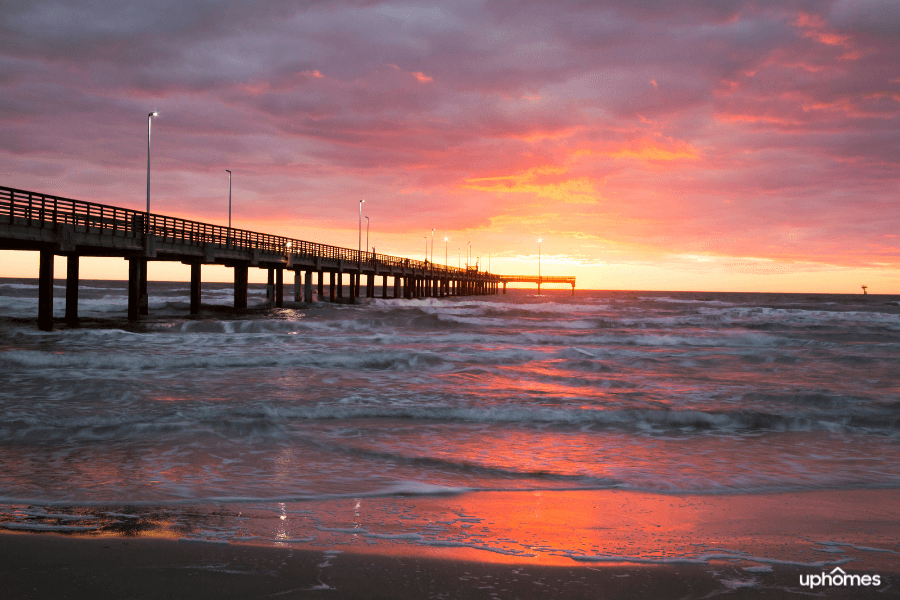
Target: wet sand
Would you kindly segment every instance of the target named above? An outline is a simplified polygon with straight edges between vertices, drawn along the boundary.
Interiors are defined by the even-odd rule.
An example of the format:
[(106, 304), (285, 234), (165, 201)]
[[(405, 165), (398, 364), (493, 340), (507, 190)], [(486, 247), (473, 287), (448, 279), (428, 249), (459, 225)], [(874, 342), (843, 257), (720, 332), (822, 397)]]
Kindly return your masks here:
[[(204, 541), (173, 530), (100, 530), (87, 535), (0, 531), (0, 598), (126, 599), (185, 598), (511, 599), (674, 598), (883, 598), (900, 597), (900, 504), (897, 490), (866, 490), (723, 496), (673, 496), (611, 491), (468, 494), (451, 497), (423, 497), (402, 499), (421, 515), (439, 515), (449, 510), (481, 515), (494, 541), (479, 542), (494, 552), (472, 546), (432, 545), (398, 539), (368, 538), (320, 528), (312, 543), (283, 545)], [(837, 567), (850, 574), (881, 576), (880, 586), (802, 588), (799, 577), (830, 572)], [(532, 541), (534, 552), (526, 556), (498, 552), (506, 535)], [(280, 527), (291, 527), (292, 519), (268, 518)], [(583, 548), (581, 552), (551, 550), (550, 546)], [(340, 511), (335, 511), (336, 525), (346, 525)], [(376, 518), (382, 529), (390, 525), (380, 513)], [(616, 561), (616, 555), (634, 557), (633, 562)], [(374, 530), (377, 522), (362, 525)]]
[[(319, 599), (323, 598), (420, 600), (428, 598), (569, 599), (618, 598), (810, 598), (810, 591), (798, 586), (799, 573), (814, 571), (797, 567), (776, 567), (770, 572), (753, 573), (731, 564), (639, 566), (546, 566), (529, 564), (485, 563), (421, 556), (391, 556), (237, 545), (185, 542), (163, 539), (79, 538), (47, 534), (1, 534), (0, 543), (0, 597), (20, 599), (32, 598), (149, 599), (176, 598), (208, 599), (239, 598)], [(817, 591), (821, 598), (900, 597), (900, 578), (896, 573), (887, 575), (880, 589), (838, 588)]]

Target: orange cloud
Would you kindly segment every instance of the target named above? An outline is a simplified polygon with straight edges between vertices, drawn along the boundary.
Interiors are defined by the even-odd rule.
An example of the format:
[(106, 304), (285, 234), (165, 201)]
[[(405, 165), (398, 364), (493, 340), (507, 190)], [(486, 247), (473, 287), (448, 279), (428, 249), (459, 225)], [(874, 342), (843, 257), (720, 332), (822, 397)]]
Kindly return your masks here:
[(596, 204), (600, 195), (589, 177), (565, 178), (553, 182), (553, 175), (566, 175), (568, 168), (549, 165), (545, 165), (510, 175), (467, 179), (464, 188), (498, 194), (532, 194), (536, 197), (569, 204)]
[(635, 158), (646, 161), (698, 160), (700, 156), (699, 151), (691, 145), (683, 142), (675, 143), (668, 147), (646, 140), (620, 149), (604, 153), (614, 158)]

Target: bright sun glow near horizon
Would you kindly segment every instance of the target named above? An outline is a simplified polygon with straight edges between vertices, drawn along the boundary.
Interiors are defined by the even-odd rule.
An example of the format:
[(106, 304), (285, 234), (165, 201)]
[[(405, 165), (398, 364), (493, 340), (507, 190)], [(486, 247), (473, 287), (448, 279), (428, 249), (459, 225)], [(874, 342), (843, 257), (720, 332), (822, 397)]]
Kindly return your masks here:
[[(152, 122), (151, 211), (215, 224), (228, 224), (228, 168), (232, 173), (232, 219), (235, 227), (356, 249), (362, 204), (362, 235), (377, 252), (422, 260), (434, 229), (434, 262), (464, 265), (470, 241), (473, 262), (500, 274), (537, 274), (539, 236), (542, 275), (575, 275), (580, 289), (845, 293), (900, 294), (900, 72), (897, 68), (900, 4), (886, 0), (758, 3), (575, 2), (524, 4), (430, 2), (425, 4), (336, 2), (306, 7), (191, 1), (170, 12), (140, 3), (81, 4), (66, 0), (52, 5), (25, 2), (10, 8), (0, 25), (0, 132), (0, 185), (142, 210), (146, 201), (148, 112), (158, 111)], [(37, 253), (0, 251), (0, 277), (37, 277)], [(127, 279), (127, 264), (122, 259), (84, 259), (81, 278)], [(150, 280), (189, 280), (187, 265), (152, 262)], [(231, 270), (206, 266), (204, 280), (231, 281)], [(265, 273), (251, 271), (251, 281), (264, 281)]]

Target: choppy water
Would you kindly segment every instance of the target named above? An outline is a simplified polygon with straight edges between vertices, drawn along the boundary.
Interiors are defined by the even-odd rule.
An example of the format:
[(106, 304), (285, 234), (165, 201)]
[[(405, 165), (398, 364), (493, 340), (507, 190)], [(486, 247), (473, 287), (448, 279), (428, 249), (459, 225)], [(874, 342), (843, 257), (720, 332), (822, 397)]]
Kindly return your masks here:
[[(540, 297), (521, 289), (504, 296), (415, 300), (362, 300), (359, 305), (297, 304), (284, 309), (266, 308), (262, 286), (251, 289), (249, 312), (233, 313), (230, 285), (205, 284), (203, 318), (188, 320), (187, 283), (150, 283), (150, 316), (136, 326), (125, 322), (125, 282), (82, 282), (80, 311), (84, 326), (47, 333), (36, 331), (36, 282), (0, 279), (0, 502), (7, 527), (26, 527), (47, 506), (182, 507), (245, 505), (276, 507), (283, 503), (471, 492), (606, 489), (714, 495), (806, 490), (900, 489), (900, 297), (772, 294), (578, 292), (552, 291)], [(64, 289), (58, 281), (56, 315), (64, 314)]]

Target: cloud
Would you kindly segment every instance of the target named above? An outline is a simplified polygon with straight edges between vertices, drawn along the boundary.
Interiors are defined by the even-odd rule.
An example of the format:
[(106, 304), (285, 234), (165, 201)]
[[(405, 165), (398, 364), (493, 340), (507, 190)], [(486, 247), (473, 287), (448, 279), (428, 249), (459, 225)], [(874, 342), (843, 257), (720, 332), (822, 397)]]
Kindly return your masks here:
[[(412, 3), (367, 1), (287, 2), (59, 2), (3, 2), (0, 23), (0, 173), (4, 184), (123, 204), (139, 204), (146, 160), (146, 113), (155, 108), (153, 164), (158, 207), (190, 211), (198, 218), (217, 217), (223, 168), (233, 168), (243, 196), (262, 224), (274, 216), (303, 228), (345, 226), (346, 217), (334, 208), (363, 195), (385, 211), (377, 222), (386, 230), (430, 229), (437, 220), (449, 230), (483, 231), (492, 224), (514, 237), (539, 230), (572, 232), (570, 252), (589, 263), (575, 240), (602, 239), (624, 252), (682, 255), (689, 246), (712, 254), (862, 265), (899, 263), (893, 243), (858, 244), (890, 233), (900, 214), (895, 198), (900, 151), (900, 82), (897, 72), (900, 9), (890, 1), (724, 1), (488, 2), (480, 1)], [(804, 231), (802, 242), (787, 242), (780, 231)]]

